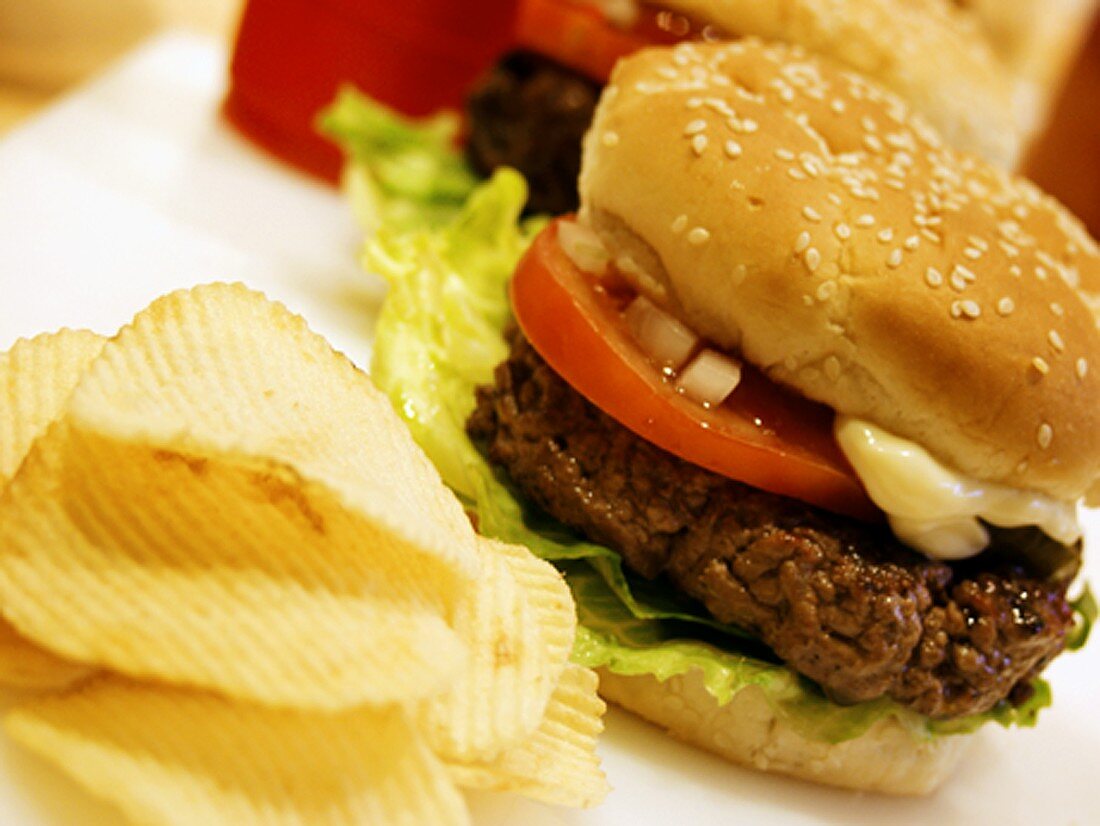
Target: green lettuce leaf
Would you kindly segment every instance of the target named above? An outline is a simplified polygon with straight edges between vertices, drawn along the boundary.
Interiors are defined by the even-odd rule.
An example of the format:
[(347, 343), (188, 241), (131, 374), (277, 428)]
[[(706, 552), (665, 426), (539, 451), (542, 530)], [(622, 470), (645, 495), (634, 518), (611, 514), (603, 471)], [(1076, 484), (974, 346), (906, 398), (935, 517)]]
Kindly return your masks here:
[[(377, 325), (372, 376), (408, 424), (415, 438), (487, 535), (524, 545), (564, 569), (575, 595), (580, 623), (574, 657), (578, 662), (624, 674), (654, 674), (659, 680), (700, 668), (708, 691), (722, 704), (748, 685), (759, 686), (776, 712), (806, 736), (834, 742), (857, 736), (883, 717), (893, 716), (921, 737), (967, 731), (990, 720), (1017, 725), (1032, 725), (1038, 708), (1049, 703), (1049, 689), (1040, 682), (1030, 703), (1018, 709), (1004, 704), (988, 713), (942, 725), (884, 699), (846, 707), (830, 702), (816, 685), (790, 671), (756, 640), (741, 630), (713, 621), (700, 606), (625, 571), (617, 553), (577, 536), (529, 505), (487, 462), (465, 433), (465, 423), (475, 406), (475, 388), (491, 381), (493, 369), (508, 353), (502, 334), (511, 317), (506, 286), (514, 268), (542, 221), (519, 221), (526, 194), (523, 178), (505, 169), (469, 192), (461, 207), (456, 202), (465, 173), (453, 174), (463, 163), (437, 120), (419, 124), (403, 122), (366, 101), (344, 94), (325, 121), (358, 148), (351, 152), (351, 173), (368, 180), (374, 226), (363, 257), (368, 269), (384, 276), (391, 286)], [(418, 171), (437, 168), (445, 176), (438, 188), (423, 181)]]
[(318, 128), (339, 144), (350, 160), (345, 179), (355, 213), (369, 235), (384, 225), (393, 228), (437, 227), (447, 224), (461, 209), (479, 180), (454, 147), (460, 124), (457, 114), (446, 112), (418, 121), (411, 121), (351, 89), (344, 89), (318, 119)]

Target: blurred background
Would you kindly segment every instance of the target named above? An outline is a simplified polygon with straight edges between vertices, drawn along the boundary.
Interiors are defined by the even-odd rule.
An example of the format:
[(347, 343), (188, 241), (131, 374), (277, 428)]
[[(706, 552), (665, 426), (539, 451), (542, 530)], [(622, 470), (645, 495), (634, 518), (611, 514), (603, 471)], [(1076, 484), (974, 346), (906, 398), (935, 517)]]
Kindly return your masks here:
[[(168, 28), (183, 28), (211, 35), (231, 44), (244, 0), (0, 0), (0, 137), (155, 32)], [(1079, 33), (1084, 45), (1068, 75), (1046, 131), (1033, 147), (1023, 172), (1063, 201), (1087, 223), (1094, 237), (1100, 236), (1100, 21), (1094, 21), (1089, 32)]]

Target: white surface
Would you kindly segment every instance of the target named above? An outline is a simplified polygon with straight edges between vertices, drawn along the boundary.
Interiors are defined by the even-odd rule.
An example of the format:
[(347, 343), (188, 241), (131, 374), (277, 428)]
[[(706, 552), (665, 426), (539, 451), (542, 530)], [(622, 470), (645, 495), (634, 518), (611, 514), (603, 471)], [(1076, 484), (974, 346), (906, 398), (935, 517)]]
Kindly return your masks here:
[[(169, 35), (147, 45), (108, 74), (0, 143), (0, 351), (19, 337), (71, 325), (111, 333), (153, 298), (169, 290), (212, 280), (241, 280), (285, 302), (362, 365), (382, 287), (356, 267), (358, 234), (339, 195), (269, 161), (220, 122), (217, 111), (223, 87), (225, 53), (211, 42)], [(834, 791), (741, 770), (675, 743), (627, 715), (611, 712), (601, 749), (614, 791), (601, 809), (580, 813), (539, 806), (508, 797), (478, 797), (473, 807), (479, 824), (715, 824), (719, 823), (818, 824), (1100, 824), (1100, 649), (1100, 638), (1084, 652), (1061, 657), (1048, 671), (1057, 699), (1036, 730), (985, 728), (956, 778), (931, 800), (900, 800)], [(0, 744), (0, 825), (118, 823), (115, 814), (5, 739)], [(1100, 566), (1093, 564), (1092, 580), (1100, 584)]]

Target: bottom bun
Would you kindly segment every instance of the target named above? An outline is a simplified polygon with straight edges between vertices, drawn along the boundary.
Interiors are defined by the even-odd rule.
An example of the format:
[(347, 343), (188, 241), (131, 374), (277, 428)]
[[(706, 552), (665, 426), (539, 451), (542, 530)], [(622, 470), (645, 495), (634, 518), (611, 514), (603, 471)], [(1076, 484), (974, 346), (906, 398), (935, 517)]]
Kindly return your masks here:
[(845, 788), (901, 795), (922, 795), (934, 791), (952, 772), (972, 738), (961, 735), (939, 737), (929, 740), (916, 739), (894, 717), (883, 718), (858, 738), (834, 744), (805, 738), (774, 714), (760, 689), (751, 686), (739, 692), (728, 704), (720, 705), (705, 689), (701, 671), (696, 669), (661, 682), (651, 675), (621, 676), (600, 668), (600, 692), (604, 698), (664, 728), (674, 736), (743, 766)]

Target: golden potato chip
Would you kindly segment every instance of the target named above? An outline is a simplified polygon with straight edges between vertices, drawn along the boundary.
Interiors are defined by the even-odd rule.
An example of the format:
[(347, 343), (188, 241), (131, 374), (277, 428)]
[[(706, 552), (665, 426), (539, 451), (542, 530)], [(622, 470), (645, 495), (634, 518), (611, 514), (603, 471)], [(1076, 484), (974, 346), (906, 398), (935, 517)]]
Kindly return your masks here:
[(28, 690), (50, 690), (66, 687), (94, 673), (94, 669), (84, 664), (63, 659), (25, 639), (8, 622), (0, 620), (0, 687)]
[[(0, 487), (4, 487), (22, 462), (32, 444), (60, 414), (80, 376), (101, 350), (106, 340), (90, 331), (63, 330), (18, 342), (7, 352), (0, 355)], [(60, 658), (24, 638), (4, 619), (0, 617), (0, 686), (22, 689), (51, 689), (63, 687), (91, 673), (90, 667)]]
[(470, 789), (510, 791), (544, 802), (583, 808), (595, 806), (603, 800), (609, 789), (596, 752), (596, 741), (603, 728), (602, 717), (606, 707), (596, 692), (598, 681), (595, 671), (573, 664), (568, 664), (552, 696), (544, 719), (530, 739), (485, 764), (449, 762), (448, 767), (459, 785)]
[(558, 666), (555, 681), (568, 660), (573, 648), (577, 619), (572, 594), (561, 573), (550, 563), (540, 559), (525, 547), (479, 536), (481, 547), (500, 556), (508, 563), (512, 573), (524, 590), (530, 603), (539, 615), (544, 637), (552, 659)]
[(50, 760), (95, 794), (108, 798), (136, 822), (240, 826), (247, 824), (467, 824), (466, 804), (437, 758), (427, 749), (398, 706), (362, 707), (337, 713), (314, 713), (257, 707), (204, 693), (142, 685), (116, 677), (98, 678), (71, 693), (40, 698), (13, 709), (5, 721), (8, 732), (18, 741)]
[(137, 676), (207, 688), (265, 704), (335, 709), (363, 702), (409, 701), (436, 692), (460, 664), (464, 648), (450, 626), (459, 592), (479, 570), (474, 534), (461, 509), (379, 391), (284, 308), (240, 287), (216, 285), (161, 298), (109, 343), (74, 393), (66, 416), (34, 448), (0, 504), (0, 605), (21, 633), (65, 656)]
[(31, 445), (61, 413), (79, 378), (102, 349), (106, 340), (91, 332), (83, 330), (63, 330), (18, 341), (9, 351), (0, 355), (0, 487), (9, 480), (25, 457)]
[(467, 645), (466, 666), (451, 689), (422, 703), (418, 723), (438, 755), (458, 760), (487, 760), (525, 739), (538, 725), (565, 660), (557, 661), (556, 653), (546, 644), (542, 617), (513, 573), (509, 561), (487, 544), (483, 544), (482, 572), (474, 586), (469, 589), (456, 614), (456, 629)]

